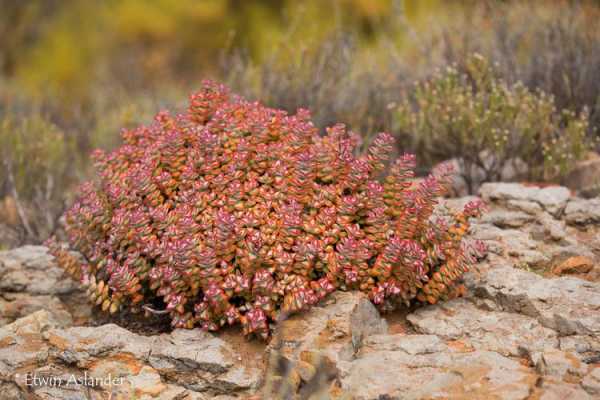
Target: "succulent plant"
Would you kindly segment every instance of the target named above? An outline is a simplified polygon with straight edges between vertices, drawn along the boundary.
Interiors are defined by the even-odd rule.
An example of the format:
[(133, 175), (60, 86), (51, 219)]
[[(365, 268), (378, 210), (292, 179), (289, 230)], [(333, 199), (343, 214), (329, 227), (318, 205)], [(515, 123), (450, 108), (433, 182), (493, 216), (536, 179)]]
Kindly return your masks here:
[[(473, 262), (476, 249), (464, 237), (468, 229), (468, 218), (480, 214), (481, 204), (475, 201), (450, 217), (433, 217), (434, 205), (449, 183), (450, 169), (443, 165), (422, 181), (413, 180), (414, 156), (406, 154), (392, 163), (384, 179), (380, 180), (394, 147), (393, 138), (384, 132), (376, 137), (366, 154), (356, 154), (358, 137), (337, 124), (320, 135), (304, 109), (292, 116), (233, 95), (224, 87), (207, 81), (200, 92), (191, 96), (188, 111), (175, 117), (166, 112), (158, 113), (153, 124), (122, 132), (123, 145), (109, 154), (98, 151), (94, 154), (99, 179), (83, 185), (78, 200), (65, 215), (70, 248), (50, 239), (49, 245), (59, 264), (87, 286), (92, 302), (113, 313), (123, 308), (138, 311), (169, 313), (173, 326), (214, 330), (226, 325), (240, 323), (245, 334), (268, 338), (271, 324), (282, 313), (293, 313), (310, 307), (335, 290), (359, 290), (366, 293), (384, 311), (412, 301), (434, 302), (460, 295), (464, 290), (458, 280)], [(77, 250), (84, 257), (76, 259), (69, 250)]]

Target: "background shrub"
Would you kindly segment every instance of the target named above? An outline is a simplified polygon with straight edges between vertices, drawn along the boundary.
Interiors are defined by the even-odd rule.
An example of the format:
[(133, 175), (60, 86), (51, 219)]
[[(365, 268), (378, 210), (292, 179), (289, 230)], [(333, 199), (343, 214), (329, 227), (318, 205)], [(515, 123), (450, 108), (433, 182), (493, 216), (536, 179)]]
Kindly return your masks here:
[(422, 35), (421, 44), (427, 53), (439, 55), (441, 64), (450, 65), (456, 64), (461, 70), (470, 54), (477, 52), (491, 61), (500, 77), (510, 83), (521, 82), (533, 91), (540, 89), (554, 97), (557, 108), (582, 112), (586, 107), (590, 114), (590, 126), (596, 129), (600, 127), (600, 43), (600, 31), (596, 27), (600, 12), (597, 1), (556, 1), (551, 3), (534, 1), (510, 2), (483, 2), (452, 14), (452, 24), (437, 24), (441, 28), (428, 30)]
[(514, 171), (513, 177), (520, 176), (531, 181), (551, 180), (566, 173), (591, 148), (586, 136), (589, 118), (585, 111), (579, 114), (566, 110), (557, 110), (553, 98), (541, 91), (533, 92), (520, 83), (509, 84), (495, 76), (486, 59), (478, 55), (473, 55), (465, 63), (466, 74), (451, 66), (431, 78), (416, 85), (413, 94), (398, 107), (395, 120), (398, 133), (412, 142), (412, 146), (429, 165), (456, 157), (460, 167), (460, 172), (471, 194), (481, 181), (500, 181), (508, 167)]
[(175, 91), (167, 90), (162, 92), (163, 99), (159, 101), (150, 92), (144, 96), (130, 96), (114, 88), (108, 91), (98, 91), (94, 102), (73, 107), (67, 116), (59, 106), (40, 100), (32, 101), (11, 87), (5, 87), (0, 92), (0, 229), (12, 238), (10, 242), (14, 245), (29, 243), (41, 243), (62, 227), (58, 220), (72, 196), (73, 189), (88, 177), (91, 169), (89, 154), (93, 148), (111, 149), (121, 143), (118, 133), (122, 128), (131, 128), (151, 119), (156, 110), (169, 102)]
[(404, 86), (406, 77), (401, 68), (393, 71), (382, 71), (376, 64), (358, 63), (358, 59), (369, 59), (370, 55), (360, 48), (358, 36), (346, 31), (339, 31), (320, 42), (308, 42), (300, 46), (292, 47), (283, 44), (270, 56), (260, 63), (253, 62), (251, 58), (239, 52), (225, 59), (224, 63), (227, 71), (226, 81), (233, 89), (252, 99), (259, 99), (269, 106), (281, 108), (291, 113), (300, 108), (306, 108), (310, 110), (316, 126), (323, 129), (341, 120), (355, 131), (361, 132), (366, 141), (378, 132), (387, 130), (390, 126), (390, 116), (388, 105), (392, 103)]
[(65, 135), (58, 127), (47, 120), (41, 113), (28, 113), (23, 117), (17, 114), (0, 117), (0, 156), (4, 173), (0, 175), (0, 198), (3, 204), (2, 211), (7, 223), (18, 230), (20, 238), (36, 241), (42, 240), (57, 229), (58, 217), (64, 212), (66, 196), (63, 189), (70, 186), (77, 178), (79, 157), (73, 138)]

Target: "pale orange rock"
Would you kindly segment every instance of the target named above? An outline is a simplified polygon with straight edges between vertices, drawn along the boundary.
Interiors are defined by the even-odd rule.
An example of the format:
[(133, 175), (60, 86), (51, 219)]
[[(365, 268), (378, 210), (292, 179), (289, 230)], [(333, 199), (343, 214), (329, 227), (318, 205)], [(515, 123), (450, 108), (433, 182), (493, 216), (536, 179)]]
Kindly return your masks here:
[(594, 261), (587, 257), (583, 256), (575, 256), (569, 258), (557, 266), (553, 268), (552, 272), (556, 275), (575, 274), (583, 274), (587, 273), (593, 269), (594, 265)]
[(474, 350), (473, 346), (461, 340), (451, 340), (446, 342), (447, 346), (453, 350), (460, 353), (473, 352)]
[(146, 395), (154, 397), (159, 395), (166, 389), (166, 385), (161, 380), (160, 375), (152, 367), (145, 366), (141, 369), (140, 373), (134, 376), (130, 376), (128, 379), (137, 396)]

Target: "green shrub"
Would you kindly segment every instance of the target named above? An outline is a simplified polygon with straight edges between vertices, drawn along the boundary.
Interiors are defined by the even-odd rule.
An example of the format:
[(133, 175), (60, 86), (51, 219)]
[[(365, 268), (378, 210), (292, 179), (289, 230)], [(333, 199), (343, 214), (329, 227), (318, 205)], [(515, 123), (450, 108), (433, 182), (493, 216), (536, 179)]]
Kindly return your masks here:
[(429, 24), (427, 31), (415, 42), (424, 43), (423, 54), (441, 56), (434, 63), (438, 65), (450, 65), (456, 63), (460, 70), (469, 54), (480, 53), (494, 63), (498, 75), (510, 83), (519, 81), (532, 90), (540, 89), (554, 96), (557, 108), (568, 108), (580, 112), (586, 107), (590, 113), (590, 126), (596, 129), (600, 126), (600, 41), (600, 32), (596, 22), (600, 16), (600, 7), (597, 1), (582, 0), (546, 2), (533, 1), (479, 2), (454, 13), (449, 23)]
[[(449, 67), (425, 81), (417, 83), (413, 93), (397, 109), (395, 115), (395, 128), (399, 135), (412, 143), (413, 147), (426, 163), (432, 165), (445, 160), (455, 158), (460, 165), (460, 172), (471, 193), (479, 181), (500, 181), (507, 167), (523, 173), (522, 178), (537, 181), (555, 179), (569, 171), (575, 161), (582, 158), (590, 147), (590, 143), (586, 138), (589, 117), (585, 111), (579, 114), (566, 110), (557, 110), (552, 96), (540, 91), (533, 92), (520, 83), (508, 84), (497, 77), (485, 58), (473, 54), (465, 63), (466, 73), (460, 73), (455, 67)], [(518, 167), (525, 164), (525, 169)]]

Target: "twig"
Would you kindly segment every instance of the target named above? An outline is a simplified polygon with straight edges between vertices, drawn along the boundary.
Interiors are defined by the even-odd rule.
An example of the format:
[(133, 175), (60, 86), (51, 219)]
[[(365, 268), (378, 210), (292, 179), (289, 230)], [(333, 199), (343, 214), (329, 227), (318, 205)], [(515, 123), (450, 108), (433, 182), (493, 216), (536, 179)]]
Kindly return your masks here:
[(171, 311), (166, 309), (164, 310), (158, 310), (154, 309), (148, 305), (147, 304), (142, 306), (143, 309), (153, 314), (158, 315), (162, 315), (167, 314)]
[(44, 197), (45, 199), (44, 205), (45, 203), (44, 211), (49, 231), (52, 232), (54, 231), (55, 223), (56, 221), (52, 213), (50, 203), (51, 205), (51, 200), (52, 194), (54, 187), (54, 181), (53, 176), (49, 173), (47, 173), (46, 178), (46, 188)]
[(7, 170), (8, 180), (11, 192), (14, 199), (17, 212), (25, 229), (27, 233), (30, 237), (36, 237), (27, 218), (25, 211), (21, 204), (16, 186), (11, 163), (8, 162), (8, 160), (4, 160), (4, 164)]

